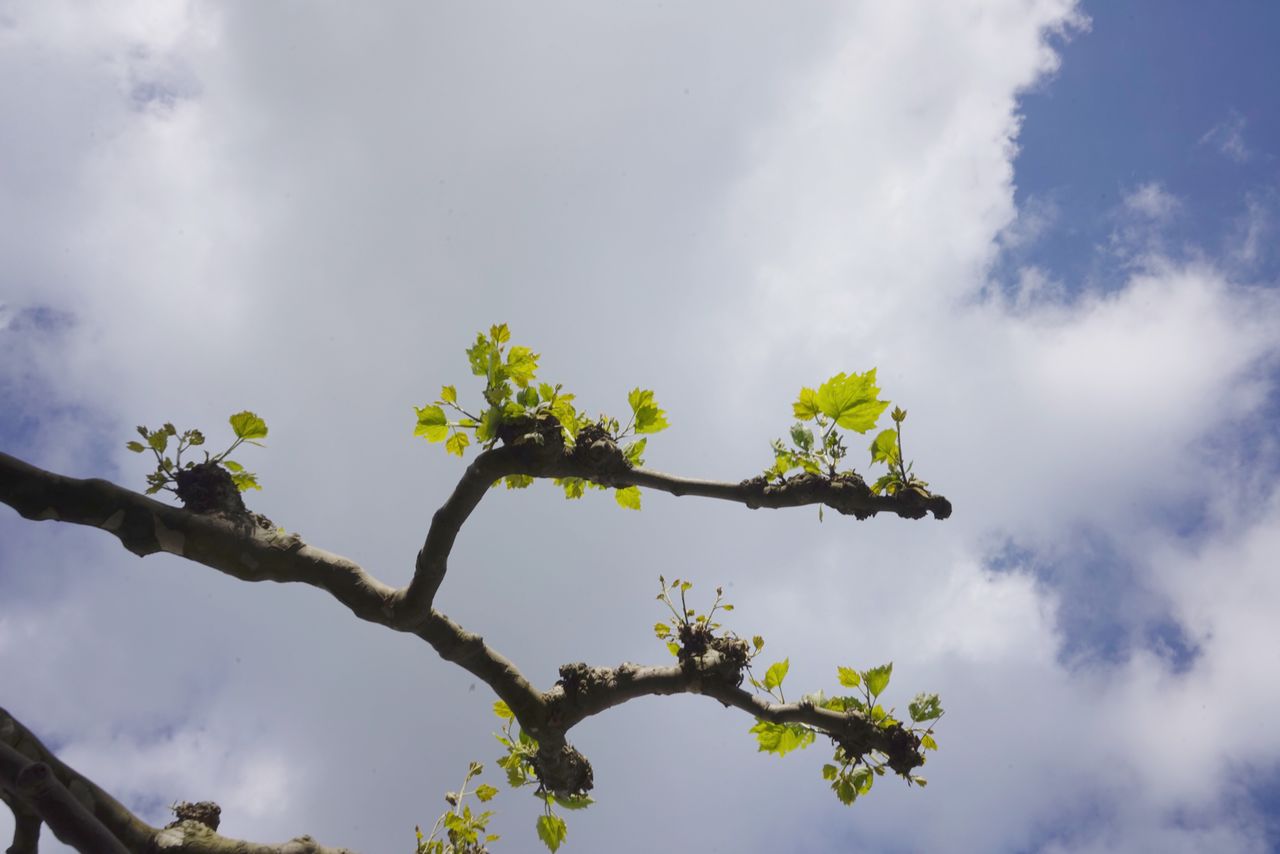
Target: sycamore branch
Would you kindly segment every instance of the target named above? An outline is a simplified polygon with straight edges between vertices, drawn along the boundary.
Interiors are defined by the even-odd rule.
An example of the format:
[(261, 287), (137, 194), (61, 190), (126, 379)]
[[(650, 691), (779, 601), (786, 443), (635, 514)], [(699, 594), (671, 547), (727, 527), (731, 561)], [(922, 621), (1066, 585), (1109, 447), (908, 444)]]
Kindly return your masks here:
[(182, 854), (354, 854), (347, 849), (322, 846), (306, 835), (280, 844), (256, 844), (221, 836), (207, 825), (191, 819), (177, 821), (162, 829), (148, 825), (93, 782), (59, 760), (30, 730), (0, 707), (0, 793), (13, 810), (18, 827), (11, 852), (35, 852), (39, 821), (47, 825), (58, 839), (80, 851), (98, 854), (142, 854), (160, 850)]
[(559, 422), (551, 418), (503, 426), (501, 446), (481, 453), (468, 467), (447, 501), (434, 514), (410, 584), (398, 590), (376, 579), (353, 561), (308, 545), (256, 514), (198, 513), (167, 505), (100, 479), (80, 480), (49, 472), (0, 452), (0, 499), (26, 518), (88, 525), (110, 532), (137, 556), (166, 551), (246, 581), (300, 582), (325, 590), (362, 619), (422, 637), (443, 657), (483, 680), (508, 705), (524, 729), (539, 741), (539, 776), (546, 789), (570, 794), (590, 788), (590, 764), (564, 740), (569, 729), (581, 720), (639, 696), (698, 692), (772, 722), (808, 724), (838, 740), (852, 756), (872, 751), (905, 756), (904, 731), (884, 730), (856, 713), (839, 713), (805, 704), (772, 704), (740, 688), (742, 665), (728, 666), (705, 657), (674, 668), (624, 666), (595, 673), (584, 693), (580, 679), (570, 685), (563, 676), (585, 665), (563, 667), (561, 683), (547, 692), (537, 691), (508, 659), (432, 607), (459, 530), (491, 486), (504, 477), (577, 478), (610, 487), (639, 486), (670, 493), (735, 501), (751, 508), (820, 505), (863, 519), (885, 511), (905, 518), (948, 517), (952, 507), (945, 497), (907, 490), (893, 496), (875, 495), (856, 474), (826, 478), (807, 474), (776, 483), (757, 478), (734, 484), (682, 478), (630, 466), (610, 437), (583, 437), (570, 449), (564, 446)]

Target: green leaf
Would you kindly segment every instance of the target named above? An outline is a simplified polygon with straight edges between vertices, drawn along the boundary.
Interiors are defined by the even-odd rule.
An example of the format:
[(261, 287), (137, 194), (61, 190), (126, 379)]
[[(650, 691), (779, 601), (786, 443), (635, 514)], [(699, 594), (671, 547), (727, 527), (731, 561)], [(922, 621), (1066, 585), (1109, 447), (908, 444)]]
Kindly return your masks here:
[(858, 672), (852, 668), (840, 666), (838, 669), (838, 678), (841, 685), (847, 687), (858, 687), (861, 681)]
[(244, 471), (243, 466), (234, 460), (223, 459), (220, 464), (231, 472), (235, 473)]
[(672, 642), (668, 642), (666, 645), (671, 655), (678, 658), (681, 648), (678, 643)]
[(142, 443), (135, 441), (126, 442), (126, 448), (136, 453), (144, 452), (147, 448)]
[(441, 400), (447, 403), (456, 404), (457, 398), (456, 388), (451, 385), (446, 385), (442, 387), (441, 394)]
[(672, 635), (672, 628), (666, 624), (661, 622), (654, 623), (654, 633), (658, 639), (663, 640)]
[(891, 662), (885, 665), (863, 671), (861, 675), (872, 697), (876, 697), (886, 689), (889, 683), (893, 666)]
[(442, 441), (448, 436), (447, 419), (444, 412), (439, 406), (431, 405), (420, 408), (416, 407), (417, 421), (414, 431), (414, 436), (422, 436), (432, 443)]
[(564, 489), (566, 499), (578, 499), (583, 496), (585, 488), (585, 482), (582, 478), (568, 478), (558, 479), (554, 481)]
[(829, 764), (824, 764), (822, 768), (822, 775), (825, 780), (834, 780), (838, 773), (838, 769), (835, 765)]
[(486, 376), (489, 372), (491, 358), (494, 353), (494, 347), (482, 333), (478, 333), (476, 343), (466, 351), (473, 375)]
[(813, 400), (822, 413), (832, 419), (841, 427), (863, 433), (873, 428), (880, 415), (889, 404), (878, 399), (879, 388), (875, 385), (876, 369), (872, 368), (864, 374), (837, 374), (819, 387)]
[(804, 451), (811, 449), (814, 441), (814, 436), (812, 431), (801, 424), (796, 424), (791, 428), (790, 435), (796, 447)]
[(159, 453), (163, 453), (166, 449), (168, 437), (167, 432), (161, 430), (150, 434), (147, 438), (148, 445), (153, 449)]
[(491, 339), (497, 344), (507, 343), (510, 339), (510, 332), (506, 323), (502, 323), (491, 326), (490, 333)]
[(493, 798), (498, 792), (497, 788), (488, 784), (480, 784), (475, 790), (476, 797), (482, 802), (487, 802)]
[(476, 431), (476, 438), (479, 443), (487, 442), (493, 439), (497, 434), (497, 429), (501, 422), (501, 412), (499, 408), (495, 407), (490, 407), (482, 413), (481, 420)]
[(820, 411), (816, 399), (816, 393), (813, 389), (805, 387), (801, 389), (798, 398), (793, 404), (793, 413), (795, 418), (805, 421), (814, 419)]
[(573, 810), (580, 810), (585, 809), (594, 803), (594, 799), (586, 795), (571, 797), (566, 797), (557, 795), (553, 797), (554, 803), (566, 809)]
[(539, 402), (539, 396), (537, 390), (530, 386), (522, 389), (516, 396), (517, 402), (528, 408), (532, 408), (537, 406)]
[(908, 705), (909, 714), (914, 722), (918, 722), (935, 719), (941, 716), (943, 712), (938, 694), (919, 693)]
[(936, 741), (931, 734), (926, 733), (921, 736), (921, 745), (924, 749), (937, 751), (938, 747)]
[(506, 720), (514, 719), (514, 715), (507, 704), (503, 701), (499, 700), (494, 702), (492, 708), (494, 713), (498, 718)]
[(891, 413), (892, 420), (897, 423), (902, 423), (905, 419), (907, 415), (907, 411), (896, 406)]
[(536, 826), (538, 837), (550, 851), (555, 852), (564, 841), (567, 833), (567, 828), (563, 819), (557, 816), (545, 814), (538, 818)]
[(465, 448), (469, 445), (470, 441), (468, 436), (464, 433), (455, 431), (448, 439), (445, 446), (447, 452), (461, 457), (464, 453)]
[(889, 428), (880, 432), (870, 446), (870, 450), (872, 457), (872, 463), (883, 462), (890, 464), (896, 463), (899, 457), (897, 435), (896, 429)]
[(533, 476), (523, 475), (511, 475), (504, 478), (504, 482), (507, 489), (521, 489), (529, 487), (534, 481)]
[(840, 801), (846, 805), (851, 805), (855, 800), (857, 796), (857, 788), (848, 777), (841, 777), (834, 783), (832, 787)]
[(872, 492), (877, 495), (886, 492), (890, 495), (895, 494), (900, 485), (900, 481), (896, 473), (891, 472), (879, 477), (871, 487)]
[(261, 439), (267, 437), (268, 429), (264, 421), (254, 413), (246, 410), (229, 416), (229, 422), (237, 438), (248, 440)]
[(641, 438), (636, 441), (628, 444), (624, 450), (624, 455), (628, 463), (633, 467), (643, 465), (643, 459), (642, 455), (647, 443), (647, 438)]
[(521, 389), (525, 388), (534, 377), (537, 367), (538, 354), (534, 353), (530, 348), (522, 346), (513, 346), (508, 353), (506, 365), (506, 373)]
[(187, 441), (192, 446), (198, 446), (204, 444), (205, 438), (201, 431), (194, 429), (187, 432)]
[(561, 424), (564, 431), (571, 437), (576, 436), (580, 426), (578, 416), (572, 402), (574, 395), (570, 394), (564, 394), (556, 397), (551, 407), (551, 412)]
[(635, 433), (639, 434), (656, 433), (670, 426), (666, 419), (666, 413), (657, 406), (653, 391), (635, 388), (628, 395), (628, 402), (633, 412)]
[(800, 724), (779, 724), (760, 719), (748, 731), (757, 735), (758, 752), (776, 753), (779, 757), (797, 749), (803, 749), (814, 741), (814, 731)]
[(262, 490), (254, 474), (242, 471), (231, 475), (232, 482), (241, 493), (249, 489), (253, 489)]
[(759, 652), (763, 647), (765, 643), (763, 637), (759, 635), (755, 635), (752, 639), (752, 644), (755, 652)]
[(615, 499), (621, 507), (634, 510), (641, 510), (641, 497), (639, 488), (635, 486), (629, 486), (624, 488), (615, 489)]
[(785, 678), (789, 670), (789, 657), (770, 666), (767, 671), (764, 680), (765, 689), (770, 691), (774, 688), (780, 686)]
[(874, 779), (874, 774), (867, 768), (863, 767), (853, 772), (851, 781), (857, 789), (859, 794), (865, 794), (871, 790)]

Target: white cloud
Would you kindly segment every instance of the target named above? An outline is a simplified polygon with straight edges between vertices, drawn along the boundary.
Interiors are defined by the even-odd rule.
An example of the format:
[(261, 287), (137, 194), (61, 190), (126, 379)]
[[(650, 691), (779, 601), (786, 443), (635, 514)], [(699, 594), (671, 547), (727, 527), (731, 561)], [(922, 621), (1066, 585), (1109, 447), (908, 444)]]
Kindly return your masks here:
[(1123, 206), (1130, 212), (1160, 223), (1169, 220), (1180, 208), (1180, 201), (1171, 194), (1158, 182), (1148, 182), (1137, 187), (1123, 197)]
[(1252, 153), (1245, 141), (1244, 132), (1247, 125), (1247, 119), (1237, 111), (1233, 109), (1226, 118), (1204, 134), (1199, 141), (1199, 145), (1210, 145), (1232, 161), (1243, 164), (1251, 159)]
[[(617, 8), (509, 7), (499, 15), (410, 4), (297, 16), (279, 7), (170, 6), (155, 19), (130, 9), (85, 24), (55, 3), (18, 9), (3, 56), (15, 70), (44, 50), (56, 57), (38, 92), (0, 83), (0, 104), (45, 106), (9, 152), (38, 169), (0, 179), (0, 236), (15, 260), (3, 281), (6, 305), (44, 302), (75, 313), (77, 326), (56, 334), (1, 330), (9, 380), (24, 374), (23, 408), (44, 413), (48, 395), (94, 414), (47, 419), (33, 461), (138, 484), (143, 468), (120, 448), (134, 422), (213, 426), (244, 405), (265, 413), (271, 446), (251, 461), (267, 486), (254, 505), (316, 544), (353, 556), (389, 582), (404, 582), (432, 511), (460, 470), (410, 437), (410, 406), (467, 374), (461, 353), (473, 329), (504, 318), (588, 407), (614, 408), (633, 384), (654, 385), (676, 426), (650, 444), (655, 467), (734, 479), (763, 468), (794, 390), (837, 371), (879, 365), (885, 392), (908, 408), (907, 453), (958, 508), (947, 524), (816, 519), (649, 495), (639, 517), (599, 503), (564, 504), (545, 490), (492, 494), (464, 532), (439, 605), (550, 684), (561, 661), (661, 660), (647, 608), (659, 570), (729, 587), (741, 631), (763, 633), (799, 688), (830, 686), (834, 666), (895, 660), (894, 701), (936, 688), (949, 708), (924, 792), (884, 782), (850, 813), (826, 794), (813, 754), (778, 761), (755, 755), (743, 719), (697, 697), (639, 703), (585, 724), (574, 740), (595, 762), (599, 805), (569, 820), (575, 850), (732, 849), (900, 845), (913, 850), (1173, 850), (1211, 843), (1247, 852), (1253, 829), (1214, 809), (1186, 828), (1175, 817), (1232, 781), (1232, 763), (1280, 761), (1255, 709), (1274, 706), (1269, 682), (1253, 679), (1242, 698), (1201, 709), (1197, 684), (1231, 697), (1274, 643), (1265, 615), (1280, 603), (1264, 572), (1277, 519), (1242, 516), (1205, 445), (1222, 424), (1249, 424), (1265, 401), (1279, 311), (1273, 293), (1241, 286), (1212, 261), (1169, 261), (1154, 243), (1116, 292), (1065, 295), (1050, 271), (1028, 268), (1012, 301), (982, 298), (985, 269), (1017, 230), (1012, 188), (1018, 95), (1057, 69), (1044, 35), (1083, 25), (1068, 2), (969, 3)], [(222, 801), (227, 832), (273, 840), (301, 833), (374, 851), (407, 845), (472, 758), (492, 760), (487, 692), (417, 644), (361, 624), (313, 590), (245, 585), (162, 556), (138, 562), (103, 537), (8, 519), (0, 573), (0, 702), (61, 743), (84, 771), (127, 792)], [(1059, 667), (1058, 592), (1019, 572), (994, 573), (982, 563), (994, 535), (1062, 553), (1082, 524), (1107, 532), (1202, 646), (1191, 672), (1176, 676), (1144, 651), (1108, 671)], [(1154, 510), (1208, 494), (1222, 523), (1200, 546), (1170, 541)], [(1162, 225), (1180, 205), (1158, 182), (1128, 195), (1128, 219)], [(513, 849), (529, 844), (533, 799), (503, 795), (498, 823)], [(138, 109), (139, 79), (183, 95)], [(105, 465), (85, 441), (118, 430)], [(1087, 816), (1098, 832), (1044, 839)]]

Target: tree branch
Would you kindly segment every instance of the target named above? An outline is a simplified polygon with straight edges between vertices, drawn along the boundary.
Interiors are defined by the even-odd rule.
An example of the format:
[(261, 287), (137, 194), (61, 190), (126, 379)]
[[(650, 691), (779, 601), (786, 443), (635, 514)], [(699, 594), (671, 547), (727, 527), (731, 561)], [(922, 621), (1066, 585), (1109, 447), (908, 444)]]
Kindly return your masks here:
[(840, 713), (806, 704), (773, 704), (740, 688), (741, 665), (726, 667), (711, 654), (673, 668), (637, 668), (627, 664), (610, 671), (568, 665), (595, 673), (590, 685), (569, 689), (564, 680), (549, 692), (538, 692), (509, 660), (432, 607), (458, 532), (490, 488), (504, 477), (577, 478), (611, 487), (642, 486), (678, 495), (694, 495), (738, 502), (750, 508), (777, 508), (819, 504), (861, 519), (886, 511), (907, 518), (948, 518), (952, 507), (945, 497), (907, 489), (894, 496), (876, 496), (858, 475), (846, 474), (830, 478), (806, 474), (773, 483), (759, 476), (736, 484), (682, 478), (631, 466), (610, 436), (584, 428), (572, 449), (565, 449), (559, 422), (550, 417), (502, 426), (502, 446), (480, 453), (468, 467), (447, 501), (434, 514), (410, 584), (397, 590), (377, 580), (351, 560), (311, 547), (256, 514), (198, 513), (166, 505), (100, 479), (80, 480), (51, 473), (0, 452), (0, 499), (29, 519), (62, 521), (98, 527), (118, 537), (126, 548), (141, 556), (164, 550), (247, 581), (302, 582), (327, 591), (360, 618), (422, 637), (443, 657), (483, 680), (509, 706), (523, 728), (539, 741), (542, 782), (551, 790), (568, 793), (590, 788), (590, 765), (564, 741), (566, 732), (579, 721), (638, 696), (698, 692), (777, 723), (804, 723), (834, 737), (853, 755), (878, 750), (892, 757), (916, 746), (904, 730), (883, 729), (854, 712)]
[[(486, 683), (507, 703), (531, 732), (538, 729), (546, 712), (541, 693), (526, 681), (512, 662), (441, 613), (429, 609), (426, 619), (404, 620), (405, 609), (395, 607), (407, 594), (372, 578), (354, 561), (305, 544), (297, 535), (285, 535), (261, 517), (195, 513), (159, 502), (101, 479), (82, 480), (51, 473), (0, 452), (0, 499), (28, 519), (53, 520), (96, 527), (114, 534), (131, 552), (143, 556), (164, 550), (246, 581), (300, 582), (325, 590), (363, 619), (416, 635), (429, 643), (444, 658), (459, 665)], [(477, 486), (495, 467), (510, 470), (509, 454), (495, 453), (473, 463), (463, 481), (437, 517), (427, 541), (439, 555), (441, 571), (458, 528), (492, 481)]]
[(43, 823), (38, 815), (14, 795), (9, 794), (4, 788), (0, 786), (0, 800), (8, 805), (13, 815), (15, 825), (12, 843), (5, 854), (38, 854), (39, 835)]
[(57, 838), (80, 851), (95, 854), (146, 854), (158, 850), (180, 854), (355, 854), (348, 849), (323, 846), (306, 836), (277, 844), (252, 843), (221, 836), (205, 825), (193, 820), (179, 821), (160, 829), (147, 824), (86, 777), (58, 760), (25, 726), (0, 707), (0, 789), (49, 826)]
[(833, 711), (804, 700), (796, 703), (777, 703), (739, 687), (743, 670), (714, 650), (675, 666), (638, 666), (627, 663), (614, 668), (591, 668), (584, 664), (566, 665), (560, 669), (561, 679), (557, 686), (546, 694), (552, 710), (552, 720), (566, 731), (587, 718), (639, 697), (680, 694), (701, 694), (715, 699), (725, 706), (738, 708), (757, 718), (780, 724), (805, 724), (838, 740), (852, 757), (876, 751), (889, 755), (893, 767), (912, 764), (919, 743), (900, 726), (881, 727), (857, 711)]

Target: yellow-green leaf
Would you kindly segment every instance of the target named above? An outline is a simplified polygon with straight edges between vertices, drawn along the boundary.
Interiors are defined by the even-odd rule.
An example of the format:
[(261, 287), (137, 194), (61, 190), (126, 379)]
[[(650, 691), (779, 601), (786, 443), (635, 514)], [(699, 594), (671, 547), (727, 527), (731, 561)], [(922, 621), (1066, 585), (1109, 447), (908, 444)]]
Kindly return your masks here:
[(448, 439), (445, 446), (447, 452), (462, 457), (465, 449), (470, 443), (469, 437), (465, 433), (459, 432), (454, 432)]
[(816, 399), (816, 391), (804, 386), (801, 390), (797, 399), (793, 404), (793, 413), (796, 418), (802, 421), (813, 420), (820, 412)]
[(764, 683), (765, 689), (770, 691), (774, 688), (780, 686), (784, 680), (789, 670), (789, 658), (771, 665), (766, 672)]
[(491, 326), (490, 335), (493, 341), (498, 344), (505, 343), (510, 340), (510, 332), (506, 323), (502, 323)]
[(637, 434), (655, 433), (669, 427), (665, 412), (658, 407), (655, 400), (653, 391), (635, 388), (628, 395), (628, 402), (633, 412), (633, 419), (634, 429)]
[(538, 837), (550, 851), (555, 852), (563, 843), (567, 834), (567, 827), (563, 819), (553, 814), (544, 814), (538, 817), (536, 826)]
[(457, 395), (456, 388), (451, 385), (446, 385), (442, 387), (441, 394), (441, 400), (447, 403), (456, 403), (457, 399)]
[(493, 798), (498, 792), (497, 788), (488, 784), (480, 784), (475, 790), (476, 797), (482, 802), (487, 802)]
[(147, 448), (142, 443), (135, 441), (131, 441), (126, 444), (126, 448), (136, 453), (142, 453)]
[(617, 502), (621, 507), (634, 510), (641, 510), (641, 497), (639, 488), (635, 486), (630, 486), (623, 488), (615, 489), (615, 498)]
[(897, 434), (895, 429), (890, 428), (880, 432), (870, 446), (870, 450), (872, 457), (872, 463), (883, 462), (891, 465), (897, 462), (899, 457)]
[(538, 354), (534, 353), (530, 348), (522, 346), (513, 346), (507, 356), (506, 371), (508, 375), (519, 387), (524, 388), (534, 378), (537, 367)]
[(444, 412), (439, 406), (431, 405), (424, 407), (416, 407), (417, 421), (414, 431), (414, 436), (422, 436), (431, 442), (443, 441), (448, 435), (447, 419)]
[(499, 700), (494, 702), (492, 708), (495, 715), (501, 719), (508, 720), (513, 719), (514, 715), (507, 704), (503, 701)]
[(847, 687), (858, 687), (860, 683), (860, 677), (856, 670), (848, 667), (840, 666), (838, 669), (838, 678), (841, 685)]
[(875, 385), (876, 369), (872, 368), (864, 374), (837, 374), (821, 385), (814, 396), (814, 403), (823, 414), (832, 419), (841, 427), (863, 433), (873, 428), (880, 415), (889, 404), (878, 399), (879, 388)]
[(885, 690), (889, 683), (893, 666), (891, 662), (884, 665), (864, 671), (861, 675), (866, 684), (867, 689), (874, 698)]
[(264, 421), (254, 413), (250, 411), (244, 411), (231, 415), (229, 421), (237, 438), (249, 440), (265, 438), (268, 434), (268, 429)]
[(782, 756), (796, 749), (803, 749), (813, 742), (815, 737), (813, 730), (800, 724), (780, 724), (758, 719), (756, 724), (748, 731), (756, 734), (759, 752), (773, 753)]

